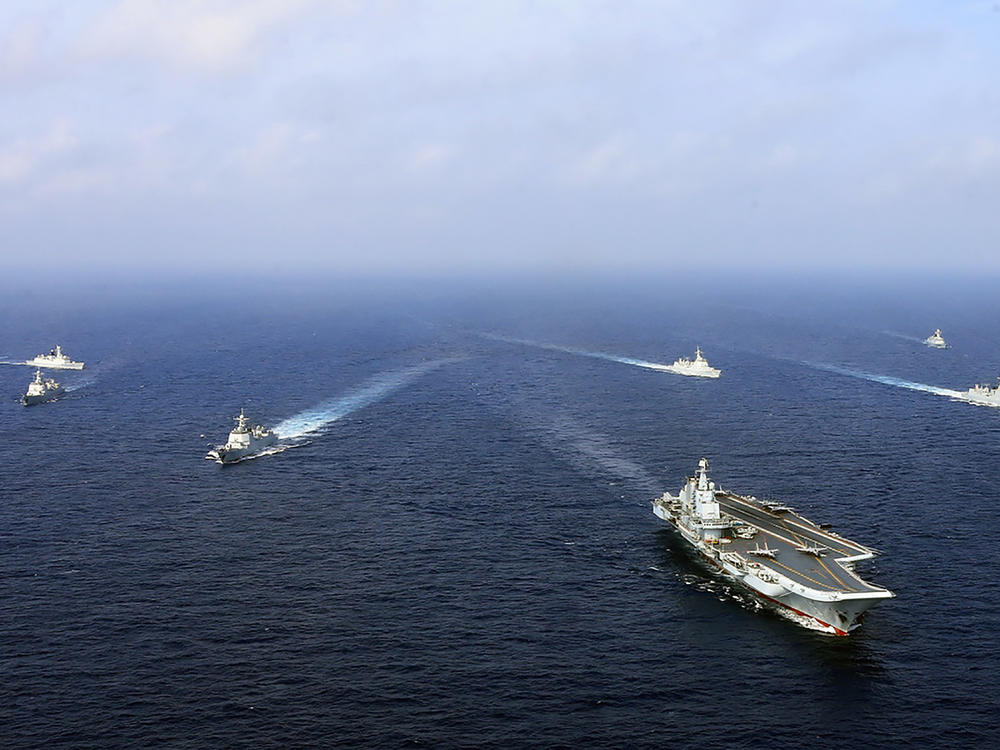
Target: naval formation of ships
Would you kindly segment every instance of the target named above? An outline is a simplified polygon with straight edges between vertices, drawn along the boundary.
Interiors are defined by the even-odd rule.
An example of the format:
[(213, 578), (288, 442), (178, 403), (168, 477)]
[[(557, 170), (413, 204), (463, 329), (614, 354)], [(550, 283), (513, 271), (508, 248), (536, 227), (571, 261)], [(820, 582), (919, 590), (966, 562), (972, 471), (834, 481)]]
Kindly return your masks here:
[(26, 406), (36, 405), (56, 400), (65, 394), (66, 390), (63, 386), (52, 378), (43, 377), (42, 369), (82, 370), (85, 366), (84, 362), (74, 361), (64, 353), (58, 344), (46, 354), (40, 354), (31, 359), (21, 362), (14, 362), (8, 364), (21, 364), (37, 367), (34, 378), (29, 384), (26, 392), (21, 399), (21, 403)]
[[(866, 611), (879, 602), (895, 595), (887, 589), (864, 581), (854, 570), (854, 563), (872, 558), (877, 551), (830, 531), (827, 524), (815, 524), (785, 505), (740, 495), (717, 488), (708, 477), (708, 461), (702, 457), (695, 476), (690, 478), (677, 495), (666, 493), (652, 502), (654, 514), (672, 525), (685, 542), (727, 578), (808, 628), (842, 636), (858, 627)], [(212, 448), (205, 458), (229, 465), (277, 446), (280, 437), (272, 430), (250, 422), (242, 409), (226, 443)], [(82, 370), (85, 363), (72, 360), (58, 346), (25, 362), (8, 362), (38, 367), (21, 402), (27, 406), (55, 400), (66, 391), (56, 380), (42, 376), (42, 369)], [(699, 347), (693, 360), (682, 357), (670, 365), (651, 365), (653, 369), (692, 377), (719, 378), (722, 371), (709, 365)], [(1000, 387), (977, 385), (964, 392), (954, 391), (948, 395), (975, 404), (1000, 407)], [(933, 349), (949, 349), (939, 328), (922, 342)]]

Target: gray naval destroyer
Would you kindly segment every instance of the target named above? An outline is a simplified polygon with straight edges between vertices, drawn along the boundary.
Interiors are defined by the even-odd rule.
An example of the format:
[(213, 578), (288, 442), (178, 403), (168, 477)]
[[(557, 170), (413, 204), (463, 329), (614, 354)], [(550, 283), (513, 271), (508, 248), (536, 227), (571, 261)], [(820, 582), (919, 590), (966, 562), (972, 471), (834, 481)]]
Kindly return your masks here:
[(846, 539), (803, 517), (787, 506), (717, 489), (707, 476), (708, 461), (701, 458), (696, 476), (690, 479), (676, 496), (666, 493), (653, 501), (653, 513), (674, 526), (685, 540), (716, 568), (756, 596), (777, 607), (800, 625), (829, 634), (846, 635), (858, 626), (864, 613), (879, 601), (894, 597), (892, 592), (864, 581), (854, 572), (853, 563), (874, 557), (875, 550)]
[(275, 446), (279, 437), (272, 431), (267, 429), (260, 425), (252, 425), (242, 409), (240, 413), (235, 419), (238, 424), (230, 433), (226, 444), (214, 448), (207, 453), (206, 458), (222, 464), (233, 463), (259, 452), (264, 449)]
[(699, 346), (696, 351), (694, 360), (682, 356), (670, 365), (643, 365), (653, 369), (692, 377), (719, 378), (722, 370), (710, 366)]
[(937, 329), (923, 341), (925, 345), (931, 348), (944, 349), (949, 348), (947, 343), (943, 337), (941, 329)]
[(59, 345), (57, 345), (46, 354), (40, 354), (31, 359), (24, 362), (24, 364), (39, 367), (51, 369), (65, 369), (82, 370), (85, 366), (83, 362), (75, 361), (68, 356), (64, 354)]
[(55, 400), (66, 392), (64, 387), (51, 378), (43, 378), (42, 373), (40, 369), (36, 369), (34, 380), (29, 385), (27, 391), (22, 397), (22, 405), (27, 406), (34, 405)]
[(998, 385), (994, 387), (978, 384), (964, 392), (955, 392), (953, 398), (977, 405), (997, 407), (1000, 407), (1000, 379), (998, 379)]

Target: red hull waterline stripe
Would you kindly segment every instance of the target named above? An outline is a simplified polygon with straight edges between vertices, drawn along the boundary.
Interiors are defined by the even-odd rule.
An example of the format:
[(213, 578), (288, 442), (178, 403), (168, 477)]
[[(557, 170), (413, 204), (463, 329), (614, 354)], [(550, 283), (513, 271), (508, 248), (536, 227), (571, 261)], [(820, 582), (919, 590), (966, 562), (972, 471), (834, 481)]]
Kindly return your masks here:
[[(813, 620), (826, 628), (830, 628), (839, 636), (849, 636), (848, 632), (820, 620), (814, 616), (800, 611), (786, 604), (764, 594), (750, 587), (743, 584), (744, 588), (757, 596), (787, 609), (799, 615)], [(720, 570), (725, 572), (721, 565), (702, 551), (702, 556)]]

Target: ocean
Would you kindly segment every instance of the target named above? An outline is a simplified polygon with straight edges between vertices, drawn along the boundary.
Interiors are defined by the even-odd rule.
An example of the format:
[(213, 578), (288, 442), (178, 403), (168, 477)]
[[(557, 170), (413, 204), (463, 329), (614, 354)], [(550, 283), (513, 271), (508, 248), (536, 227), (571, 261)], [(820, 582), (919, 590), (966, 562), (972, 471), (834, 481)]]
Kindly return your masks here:
[[(23, 360), (60, 343), (86, 370), (51, 373), (71, 390), (61, 401), (25, 409), (18, 401), (33, 373), (27, 366), (0, 365), (0, 744), (6, 748), (229, 747), (467, 748), (864, 747), (892, 744), (953, 748), (991, 742), (998, 691), (1000, 555), (996, 547), (1000, 411), (957, 402), (940, 392), (993, 381), (1000, 372), (1000, 304), (986, 280), (681, 277), (593, 280), (238, 280), (85, 282), (42, 288), (8, 282), (0, 299), (0, 360)], [(653, 496), (679, 489), (703, 455), (724, 488), (780, 501), (883, 553), (858, 571), (898, 596), (873, 608), (850, 638), (824, 637), (765, 610), (705, 569), (650, 510)], [(282, 450), (224, 467), (203, 459), (210, 445), (223, 442), (239, 409), (282, 434)], [(697, 345), (723, 374), (718, 381), (686, 378), (635, 365), (692, 356)], [(953, 348), (938, 352), (919, 343), (938, 326)]]

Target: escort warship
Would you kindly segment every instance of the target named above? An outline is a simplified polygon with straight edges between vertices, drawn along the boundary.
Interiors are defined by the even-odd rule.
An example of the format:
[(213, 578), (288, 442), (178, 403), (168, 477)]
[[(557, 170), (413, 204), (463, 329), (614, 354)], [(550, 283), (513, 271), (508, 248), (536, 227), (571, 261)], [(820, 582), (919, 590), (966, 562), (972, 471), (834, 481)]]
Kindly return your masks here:
[(940, 329), (936, 329), (933, 334), (932, 334), (924, 340), (925, 345), (932, 348), (944, 349), (949, 347), (943, 337)]
[(277, 443), (278, 438), (276, 434), (260, 425), (252, 425), (242, 409), (240, 413), (235, 419), (238, 424), (230, 433), (226, 444), (213, 448), (206, 454), (206, 458), (222, 464), (233, 463), (257, 453), (265, 448), (272, 447)]
[(788, 506), (718, 489), (708, 477), (708, 460), (702, 457), (697, 471), (676, 496), (666, 493), (653, 501), (653, 513), (670, 523), (695, 550), (724, 575), (805, 627), (826, 633), (844, 636), (858, 627), (865, 612), (880, 601), (895, 596), (892, 592), (864, 581), (854, 571), (853, 563), (874, 557), (877, 551), (846, 539), (803, 517)]
[(974, 404), (987, 406), (1000, 407), (1000, 381), (997, 386), (993, 387), (978, 384), (964, 392), (957, 392), (954, 398)]
[(65, 393), (65, 389), (60, 384), (53, 379), (49, 378), (43, 378), (41, 370), (37, 368), (34, 379), (29, 385), (27, 391), (22, 397), (21, 401), (24, 406), (34, 405), (54, 400)]
[(84, 363), (73, 360), (62, 352), (61, 348), (58, 344), (46, 354), (42, 354), (24, 362), (25, 365), (51, 369), (65, 369), (82, 370), (84, 367)]
[(697, 348), (694, 360), (683, 357), (679, 358), (671, 365), (656, 365), (653, 369), (664, 371), (687, 376), (714, 378), (719, 378), (721, 374), (721, 370), (710, 366), (704, 357), (700, 348)]

